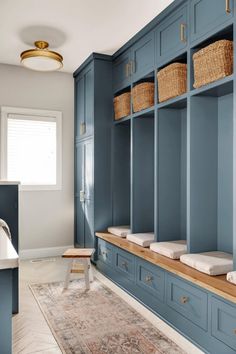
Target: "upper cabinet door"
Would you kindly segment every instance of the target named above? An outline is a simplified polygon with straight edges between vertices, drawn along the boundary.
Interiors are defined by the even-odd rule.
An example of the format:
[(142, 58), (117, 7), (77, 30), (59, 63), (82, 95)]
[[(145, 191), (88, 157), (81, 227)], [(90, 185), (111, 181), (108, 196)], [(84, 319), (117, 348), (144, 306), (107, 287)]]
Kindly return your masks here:
[(213, 30), (227, 21), (231, 19), (234, 14), (234, 0), (191, 0), (191, 15), (190, 19), (191, 27), (191, 41), (193, 41), (208, 33), (209, 31)]
[(137, 81), (138, 79), (154, 70), (154, 56), (155, 58), (154, 49), (154, 30), (146, 35), (133, 46), (132, 51), (132, 56), (130, 64), (130, 68), (132, 76), (132, 81)]
[(85, 138), (93, 134), (93, 109), (94, 103), (93, 105), (94, 100), (93, 83), (94, 77), (93, 70), (93, 66), (91, 65), (82, 72), (76, 80), (75, 88), (76, 110), (76, 137), (79, 139)]
[(172, 59), (178, 52), (186, 47), (188, 38), (187, 15), (187, 6), (185, 6), (180, 9), (176, 11), (159, 25), (156, 31), (156, 37), (157, 59), (157, 65), (162, 62), (168, 59)]
[(131, 81), (130, 60), (130, 51), (126, 51), (128, 52), (125, 52), (117, 58), (115, 60), (113, 63), (113, 89), (114, 91), (118, 91), (130, 85)]

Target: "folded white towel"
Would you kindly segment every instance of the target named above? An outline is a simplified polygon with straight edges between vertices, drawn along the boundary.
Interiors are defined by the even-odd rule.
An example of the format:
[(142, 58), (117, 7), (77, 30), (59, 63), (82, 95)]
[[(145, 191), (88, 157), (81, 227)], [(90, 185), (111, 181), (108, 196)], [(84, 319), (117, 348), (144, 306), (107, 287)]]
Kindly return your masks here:
[(8, 224), (2, 219), (0, 219), (0, 227), (2, 227), (2, 228), (7, 235), (10, 240), (11, 240), (11, 234)]
[(109, 232), (119, 237), (125, 238), (127, 235), (131, 233), (131, 230), (129, 225), (124, 225), (126, 226), (114, 226), (108, 227), (108, 232)]
[(152, 242), (154, 241), (155, 237), (154, 233), (148, 232), (150, 233), (141, 233), (131, 234), (127, 235), (127, 240), (128, 240), (137, 244), (143, 247), (149, 247)]
[(236, 271), (232, 271), (232, 272), (227, 273), (227, 281), (228, 281), (236, 285)]
[(233, 269), (233, 256), (230, 254), (223, 252), (217, 251), (213, 251), (215, 252), (207, 252), (196, 254), (186, 254), (181, 256), (180, 259), (181, 262), (191, 267), (196, 269), (201, 272), (205, 273), (209, 275), (220, 275), (225, 274), (232, 271)]
[(185, 240), (176, 240), (178, 241), (161, 242), (157, 242), (153, 243), (150, 245), (150, 249), (155, 252), (165, 256), (172, 259), (179, 259), (181, 255), (187, 253), (187, 245)]

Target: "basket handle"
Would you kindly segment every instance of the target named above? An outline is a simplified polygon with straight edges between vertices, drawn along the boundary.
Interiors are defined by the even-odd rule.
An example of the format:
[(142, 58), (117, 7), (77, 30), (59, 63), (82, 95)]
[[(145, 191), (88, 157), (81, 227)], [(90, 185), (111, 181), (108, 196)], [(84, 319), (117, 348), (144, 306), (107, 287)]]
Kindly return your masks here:
[(230, 4), (230, 0), (225, 0), (225, 9), (227, 14), (230, 14), (231, 13)]
[(181, 42), (184, 42), (185, 44), (186, 40), (185, 35), (185, 31), (186, 25), (183, 23), (181, 23), (180, 26), (180, 38)]

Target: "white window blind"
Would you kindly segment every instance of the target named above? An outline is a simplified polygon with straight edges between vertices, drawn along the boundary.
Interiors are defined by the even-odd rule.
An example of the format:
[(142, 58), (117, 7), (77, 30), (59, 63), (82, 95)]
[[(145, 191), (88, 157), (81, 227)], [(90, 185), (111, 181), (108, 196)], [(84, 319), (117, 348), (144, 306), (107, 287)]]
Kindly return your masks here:
[(60, 128), (58, 119), (55, 117), (48, 117), (44, 115), (38, 115), (11, 113), (5, 114), (5, 121), (3, 125), (2, 124), (5, 143), (4, 155), (5, 166), (3, 166), (7, 180), (20, 181), (23, 186), (31, 186), (33, 190), (37, 186), (44, 190), (46, 185), (50, 189), (57, 186), (60, 181), (60, 170), (59, 172), (60, 162), (59, 158), (60, 156)]

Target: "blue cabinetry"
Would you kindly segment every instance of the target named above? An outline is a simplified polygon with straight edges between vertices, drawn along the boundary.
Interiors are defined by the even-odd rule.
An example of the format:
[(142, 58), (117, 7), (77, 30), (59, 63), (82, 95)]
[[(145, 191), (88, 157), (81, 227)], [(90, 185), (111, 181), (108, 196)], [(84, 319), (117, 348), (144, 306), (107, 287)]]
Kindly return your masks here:
[(190, 3), (190, 15), (191, 37), (191, 42), (197, 39), (211, 31), (218, 28), (227, 21), (231, 20), (234, 14), (234, 0), (213, 0), (215, 1), (209, 0), (192, 0)]
[(188, 40), (188, 35), (187, 12), (187, 5), (179, 9), (165, 19), (161, 24), (157, 26), (156, 33), (157, 62), (157, 65), (176, 56), (180, 51), (186, 48)]
[(98, 269), (127, 291), (151, 310), (176, 328), (189, 339), (205, 351), (212, 354), (234, 354), (236, 349), (236, 341), (235, 337), (236, 329), (236, 304), (222, 299), (208, 291), (168, 271), (106, 241), (98, 238), (98, 258), (97, 265)]
[(236, 310), (235, 306), (233, 306), (215, 297), (212, 297), (212, 307), (211, 312), (212, 310), (212, 335), (226, 344), (236, 351)]
[(79, 139), (87, 137), (93, 134), (93, 114), (94, 90), (93, 92), (94, 84), (94, 64), (93, 62), (87, 67), (76, 77), (75, 84), (75, 88), (76, 110), (76, 137)]
[(116, 91), (120, 90), (130, 85), (131, 81), (130, 63), (131, 55), (130, 50), (128, 50), (114, 60), (113, 65), (113, 90)]
[(94, 247), (94, 231), (105, 228), (111, 224), (111, 193), (110, 186), (111, 156), (111, 130), (112, 102), (112, 70), (111, 57), (97, 54), (93, 54), (74, 74), (75, 80), (75, 181), (75, 245), (79, 247)]

